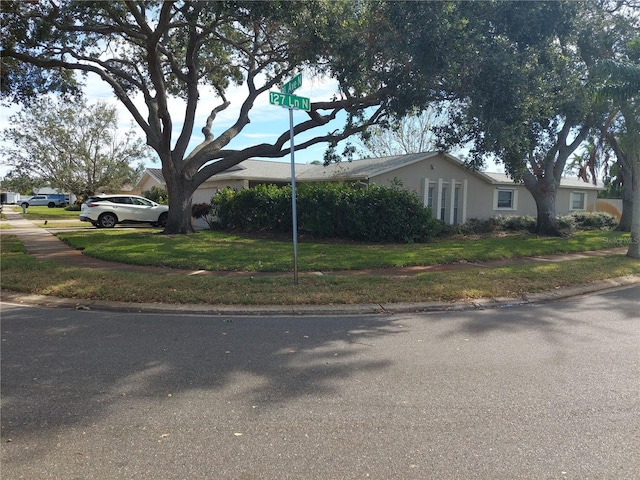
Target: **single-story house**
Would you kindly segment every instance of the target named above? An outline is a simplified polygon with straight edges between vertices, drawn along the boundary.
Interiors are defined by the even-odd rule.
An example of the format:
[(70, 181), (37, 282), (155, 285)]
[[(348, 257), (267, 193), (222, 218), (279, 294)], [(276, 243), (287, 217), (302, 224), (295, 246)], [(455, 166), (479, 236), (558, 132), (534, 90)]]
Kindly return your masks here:
[[(423, 153), (357, 160), (324, 166), (319, 164), (296, 164), (296, 182), (351, 181), (389, 186), (398, 185), (416, 192), (424, 204), (431, 207), (436, 217), (450, 224), (463, 223), (469, 218), (483, 219), (501, 215), (537, 215), (535, 201), (524, 185), (515, 183), (505, 174), (472, 171), (466, 167), (462, 161), (451, 155), (437, 152)], [(247, 160), (212, 177), (201, 185), (193, 196), (194, 203), (208, 202), (217, 191), (225, 187), (240, 189), (262, 184), (286, 185), (291, 181), (291, 163), (260, 160)], [(593, 185), (576, 178), (563, 178), (556, 199), (556, 213), (560, 215), (580, 210), (595, 211), (597, 193), (604, 188)], [(138, 190), (145, 191), (155, 185), (164, 188), (165, 184), (160, 169), (146, 169), (137, 185)]]

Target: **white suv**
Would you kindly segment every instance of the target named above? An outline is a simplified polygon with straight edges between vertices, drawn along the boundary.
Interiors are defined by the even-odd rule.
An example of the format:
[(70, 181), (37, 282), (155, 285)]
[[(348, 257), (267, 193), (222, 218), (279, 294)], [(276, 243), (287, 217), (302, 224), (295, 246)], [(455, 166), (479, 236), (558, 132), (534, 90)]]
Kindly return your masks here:
[(90, 222), (98, 228), (111, 228), (120, 223), (149, 223), (153, 226), (165, 227), (168, 214), (168, 206), (158, 204), (148, 199), (133, 195), (115, 194), (117, 195), (101, 195), (89, 197), (81, 206), (80, 220)]

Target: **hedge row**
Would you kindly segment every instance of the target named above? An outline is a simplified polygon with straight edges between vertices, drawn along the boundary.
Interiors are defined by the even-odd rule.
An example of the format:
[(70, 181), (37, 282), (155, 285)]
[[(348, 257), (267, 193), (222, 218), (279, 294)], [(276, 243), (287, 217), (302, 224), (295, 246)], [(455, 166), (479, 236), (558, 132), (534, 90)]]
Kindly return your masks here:
[[(536, 225), (536, 217), (532, 216), (498, 216), (485, 219), (470, 219), (463, 224), (455, 225), (446, 225), (443, 230), (442, 235), (465, 234), (478, 234), (498, 232), (533, 231)], [(558, 216), (557, 220), (559, 228), (566, 231), (583, 230), (607, 230), (614, 229), (618, 223), (616, 218), (608, 213), (600, 212), (591, 212), (579, 211), (564, 215)]]
[[(433, 219), (430, 210), (422, 205), (415, 193), (403, 189), (345, 183), (338, 184), (321, 183), (317, 184), (302, 184), (296, 189), (298, 230), (316, 237), (335, 237), (376, 242), (425, 242), (437, 235), (441, 229), (441, 222)], [(248, 231), (292, 231), (291, 204), (291, 188), (271, 185), (260, 185), (253, 188), (236, 191), (228, 188), (217, 193), (211, 200), (211, 215), (216, 218), (218, 228)]]

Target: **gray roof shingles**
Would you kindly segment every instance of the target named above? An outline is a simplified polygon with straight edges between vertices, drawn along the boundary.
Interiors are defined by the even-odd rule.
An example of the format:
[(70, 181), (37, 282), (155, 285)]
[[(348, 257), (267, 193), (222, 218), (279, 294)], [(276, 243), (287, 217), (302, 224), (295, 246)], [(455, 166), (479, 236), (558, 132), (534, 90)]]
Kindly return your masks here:
[[(365, 181), (372, 177), (385, 174), (399, 168), (419, 162), (438, 155), (438, 151), (422, 153), (355, 160), (351, 162), (343, 162), (326, 166), (319, 164), (296, 164), (296, 179), (300, 181), (329, 181), (342, 180)], [(291, 176), (291, 164), (287, 162), (281, 162), (249, 159), (220, 173), (215, 176), (217, 181), (231, 179), (238, 180), (267, 181), (280, 182), (287, 181)], [(513, 185), (513, 181), (505, 173), (481, 172), (468, 171), (491, 184)], [(577, 178), (563, 177), (561, 186), (570, 188), (593, 189), (601, 189), (602, 187), (587, 183)], [(165, 184), (161, 169), (150, 168), (146, 171), (161, 183)], [(444, 158), (464, 169), (464, 162), (448, 154), (444, 154)]]

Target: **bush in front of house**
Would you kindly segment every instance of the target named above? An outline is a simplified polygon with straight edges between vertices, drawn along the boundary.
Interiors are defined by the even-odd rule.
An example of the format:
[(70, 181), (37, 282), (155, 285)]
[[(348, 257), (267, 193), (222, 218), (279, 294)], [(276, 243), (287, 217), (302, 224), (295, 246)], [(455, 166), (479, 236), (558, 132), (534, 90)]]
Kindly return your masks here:
[(511, 232), (520, 231), (533, 231), (535, 227), (537, 222), (536, 218), (532, 216), (523, 215), (521, 216), (503, 216), (497, 217), (497, 223), (499, 231), (507, 231)]
[(345, 217), (339, 220), (344, 230), (351, 233), (350, 238), (378, 242), (425, 242), (436, 236), (441, 230), (441, 222), (433, 218), (431, 211), (428, 207), (422, 205), (418, 197), (414, 192), (396, 187), (391, 188), (375, 185), (368, 188), (361, 186), (353, 186), (354, 194), (347, 197)]
[(251, 232), (258, 231), (286, 231), (291, 229), (291, 189), (286, 187), (281, 188), (274, 185), (259, 185), (250, 189), (235, 190), (228, 187), (217, 192), (211, 201), (211, 214), (215, 219), (215, 223), (212, 227), (223, 229), (234, 229)]
[(193, 203), (192, 206), (192, 217), (199, 219), (205, 219), (211, 212), (211, 205), (207, 203)]
[[(298, 221), (298, 231), (317, 237), (350, 239), (377, 242), (424, 242), (436, 236), (440, 231), (441, 223), (432, 218), (430, 210), (422, 205), (415, 193), (403, 189), (345, 183), (341, 184), (319, 183), (301, 185), (296, 189)], [(271, 185), (261, 185), (254, 188), (237, 191), (225, 189), (217, 193), (212, 200), (212, 215), (217, 218), (217, 225), (223, 229), (236, 229), (244, 231), (273, 231), (278, 232), (291, 231), (292, 226), (291, 211), (291, 188)]]
[(168, 193), (166, 189), (161, 188), (157, 186), (152, 186), (150, 190), (144, 191), (142, 192), (142, 196), (159, 204), (168, 205)]
[(615, 216), (604, 212), (595, 212), (577, 211), (566, 215), (558, 217), (559, 222), (566, 222), (572, 229), (581, 230), (610, 230), (616, 228), (618, 222)]
[(213, 219), (211, 211), (211, 204), (207, 203), (196, 203), (192, 205), (192, 217), (197, 219), (201, 219), (205, 221), (211, 228)]
[[(445, 225), (440, 236), (489, 234), (497, 232), (516, 232), (533, 231), (536, 225), (536, 220), (534, 216), (522, 215), (524, 216), (498, 216), (485, 219), (469, 219), (463, 224)], [(563, 231), (588, 230), (607, 230), (615, 228), (617, 224), (616, 218), (608, 213), (598, 212), (577, 211), (566, 215), (557, 216), (558, 228)]]

